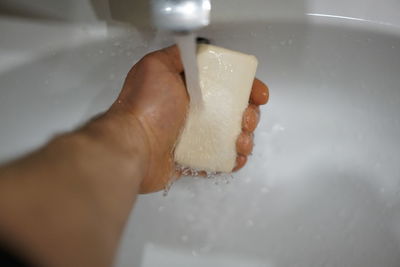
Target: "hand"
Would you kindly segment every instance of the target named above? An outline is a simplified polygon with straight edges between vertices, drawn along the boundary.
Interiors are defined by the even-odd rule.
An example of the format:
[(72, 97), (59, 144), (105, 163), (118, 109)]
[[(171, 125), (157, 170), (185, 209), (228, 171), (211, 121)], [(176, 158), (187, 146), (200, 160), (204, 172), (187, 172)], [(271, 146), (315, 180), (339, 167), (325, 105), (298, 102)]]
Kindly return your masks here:
[[(188, 107), (189, 101), (183, 78), (183, 68), (177, 47), (173, 46), (149, 54), (140, 60), (129, 72), (122, 90), (118, 98), (109, 111), (126, 117), (128, 121), (137, 121), (141, 127), (139, 135), (146, 137), (144, 141), (148, 151), (147, 170), (140, 189), (140, 193), (148, 193), (162, 190), (173, 178), (179, 176), (175, 171), (175, 166), (173, 152), (174, 146), (185, 121), (185, 117)], [(237, 142), (237, 150), (238, 154), (236, 166), (233, 171), (237, 171), (244, 166), (253, 148), (253, 133), (258, 123), (260, 115), (259, 105), (265, 104), (268, 100), (268, 87), (256, 79), (253, 85), (249, 106), (244, 113), (243, 120), (243, 131)], [(138, 131), (137, 127), (131, 130)]]

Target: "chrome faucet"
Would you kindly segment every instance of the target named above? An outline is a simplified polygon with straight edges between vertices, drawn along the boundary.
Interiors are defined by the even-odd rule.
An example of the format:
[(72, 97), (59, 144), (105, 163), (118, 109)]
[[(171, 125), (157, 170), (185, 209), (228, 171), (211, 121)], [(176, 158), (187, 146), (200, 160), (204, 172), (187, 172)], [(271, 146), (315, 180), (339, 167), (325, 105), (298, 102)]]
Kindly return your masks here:
[(152, 19), (154, 24), (157, 28), (177, 32), (190, 32), (199, 29), (208, 25), (210, 21), (210, 15), (211, 5), (210, 0), (152, 0)]

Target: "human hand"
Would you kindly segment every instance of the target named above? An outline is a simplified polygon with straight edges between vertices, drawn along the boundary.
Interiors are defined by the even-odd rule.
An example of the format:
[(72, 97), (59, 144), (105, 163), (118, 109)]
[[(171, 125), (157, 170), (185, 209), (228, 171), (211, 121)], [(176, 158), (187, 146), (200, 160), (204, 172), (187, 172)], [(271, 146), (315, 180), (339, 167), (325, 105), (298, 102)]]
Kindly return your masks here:
[[(140, 193), (148, 193), (161, 190), (166, 187), (171, 180), (180, 176), (175, 170), (175, 165), (173, 151), (181, 130), (184, 125), (189, 102), (183, 76), (183, 67), (180, 59), (179, 50), (175, 45), (149, 54), (140, 60), (129, 72), (122, 90), (118, 98), (109, 111), (124, 117), (129, 121), (137, 121), (141, 129), (133, 128), (132, 131), (141, 131), (138, 135), (145, 136), (146, 149), (148, 157), (145, 176), (141, 182)], [(237, 171), (245, 165), (248, 157), (251, 153), (253, 148), (253, 133), (258, 123), (260, 115), (259, 105), (267, 104), (269, 95), (267, 86), (260, 81), (256, 79), (253, 85), (249, 105), (243, 114), (242, 132), (237, 141), (237, 157), (236, 166), (233, 171)]]

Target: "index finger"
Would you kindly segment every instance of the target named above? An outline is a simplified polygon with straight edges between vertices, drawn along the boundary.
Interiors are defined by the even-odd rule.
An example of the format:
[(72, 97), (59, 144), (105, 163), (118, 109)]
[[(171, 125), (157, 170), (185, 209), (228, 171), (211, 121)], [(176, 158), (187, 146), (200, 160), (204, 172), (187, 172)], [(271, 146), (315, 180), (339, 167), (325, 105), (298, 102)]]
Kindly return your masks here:
[(166, 53), (167, 59), (171, 65), (173, 67), (174, 67), (177, 72), (179, 72), (179, 73), (184, 71), (183, 63), (182, 62), (179, 49), (177, 45), (172, 45), (172, 46), (165, 48), (159, 51)]

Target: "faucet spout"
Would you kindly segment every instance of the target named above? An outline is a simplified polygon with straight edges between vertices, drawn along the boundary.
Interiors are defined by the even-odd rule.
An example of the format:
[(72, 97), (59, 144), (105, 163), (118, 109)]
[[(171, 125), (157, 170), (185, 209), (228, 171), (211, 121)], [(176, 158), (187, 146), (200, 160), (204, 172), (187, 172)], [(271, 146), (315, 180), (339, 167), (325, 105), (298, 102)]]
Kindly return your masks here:
[(152, 0), (152, 17), (153, 23), (157, 28), (177, 32), (190, 32), (199, 29), (208, 25), (210, 21), (210, 15), (211, 5), (210, 0)]

